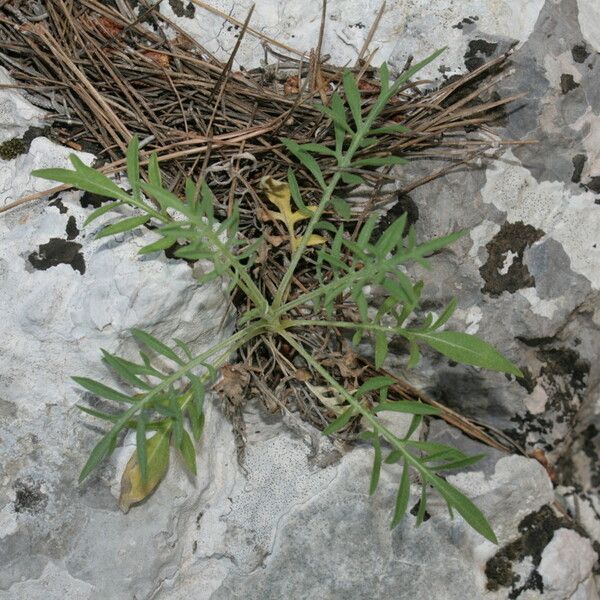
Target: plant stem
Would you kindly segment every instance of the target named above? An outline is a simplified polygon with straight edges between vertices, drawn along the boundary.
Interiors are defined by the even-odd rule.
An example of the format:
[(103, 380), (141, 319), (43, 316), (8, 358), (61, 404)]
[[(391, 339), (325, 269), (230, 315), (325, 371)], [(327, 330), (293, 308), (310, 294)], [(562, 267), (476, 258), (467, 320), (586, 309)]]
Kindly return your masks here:
[(282, 320), (282, 326), (286, 329), (302, 326), (319, 326), (336, 328), (355, 329), (359, 329), (377, 331), (384, 333), (403, 335), (408, 332), (399, 328), (388, 327), (373, 323), (362, 323), (321, 320), (299, 319), (295, 319), (293, 320)]
[(373, 413), (364, 406), (351, 394), (331, 376), (327, 370), (306, 351), (302, 344), (297, 341), (295, 337), (285, 332), (279, 333), (304, 359), (313, 368), (365, 419), (373, 428), (376, 433), (382, 437), (396, 449), (400, 451), (404, 458), (408, 463), (422, 474), (424, 478), (432, 481), (435, 476), (405, 447), (406, 444), (383, 425), (381, 423)]
[(166, 378), (129, 409), (124, 412), (108, 434), (116, 435), (138, 411), (149, 405), (156, 396), (183, 377), (191, 370), (196, 367), (201, 366), (213, 355), (222, 352), (222, 354), (217, 360), (213, 362), (213, 367), (217, 368), (221, 366), (229, 359), (230, 355), (242, 346), (250, 339), (259, 335), (263, 328), (262, 324), (250, 327), (235, 334), (229, 338), (212, 347), (208, 350), (193, 359)]
[(279, 309), (289, 293), (289, 288), (297, 266), (307, 246), (308, 241), (317, 223), (320, 219), (330, 201), (336, 186), (341, 176), (341, 171), (334, 174), (328, 185), (325, 189), (321, 200), (315, 211), (313, 212), (306, 229), (301, 239), (293, 253), (289, 264), (273, 301), (272, 306), (275, 310)]

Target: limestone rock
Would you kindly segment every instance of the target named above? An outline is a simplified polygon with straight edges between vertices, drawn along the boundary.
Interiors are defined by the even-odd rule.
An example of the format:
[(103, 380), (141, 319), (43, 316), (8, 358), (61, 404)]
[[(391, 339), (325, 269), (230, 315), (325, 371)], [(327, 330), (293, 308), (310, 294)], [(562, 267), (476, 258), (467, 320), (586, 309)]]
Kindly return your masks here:
[[(599, 293), (600, 62), (594, 0), (475, 1), (468, 3), (388, 0), (386, 13), (370, 47), (399, 70), (412, 53), (417, 60), (446, 43), (450, 49), (425, 74), (438, 82), (513, 47), (513, 73), (500, 86), (501, 95), (527, 92), (520, 108), (502, 114), (495, 134), (515, 140), (538, 140), (503, 152), (492, 165), (474, 164), (398, 199), (413, 208), (418, 234), (423, 239), (465, 227), (471, 234), (432, 259), (432, 271), (412, 270), (425, 281), (424, 295), (431, 310), (438, 311), (455, 295), (460, 306), (451, 324), (486, 338), (519, 364), (526, 376), (517, 382), (500, 375), (454, 365), (429, 352), (413, 379), (447, 405), (500, 429), (528, 451), (541, 450), (557, 473), (555, 491), (546, 470), (536, 460), (489, 450), (435, 421), (428, 432), (432, 439), (449, 441), (470, 452), (487, 451), (488, 459), (450, 480), (476, 501), (498, 532), (499, 547), (492, 546), (457, 519), (451, 522), (441, 501), (432, 498), (427, 521), (417, 530), (411, 514), (393, 532), (388, 529), (399, 474), (387, 467), (376, 496), (366, 495), (372, 454), (362, 446), (342, 456), (323, 439), (315, 449), (316, 432), (289, 414), (284, 423), (254, 406), (247, 414), (248, 442), (245, 472), (237, 466), (235, 440), (216, 403), (207, 402), (207, 423), (196, 482), (189, 480), (177, 462), (150, 501), (125, 516), (118, 511), (115, 498), (118, 477), (133, 447), (127, 438), (118, 454), (81, 488), (75, 483), (81, 462), (98, 437), (98, 426), (74, 409), (83, 396), (68, 378), (74, 374), (106, 378), (98, 360), (100, 347), (129, 354), (133, 349), (127, 329), (140, 325), (164, 339), (180, 337), (199, 349), (229, 330), (219, 328), (225, 305), (220, 287), (195, 287), (190, 267), (159, 254), (140, 259), (135, 252), (153, 233), (127, 234), (112, 240), (92, 240), (99, 223), (83, 231), (81, 225), (96, 199), (69, 193), (0, 216), (0, 335), (4, 348), (0, 365), (0, 598), (212, 599), (353, 598), (599, 600), (593, 575), (600, 539), (599, 395), (600, 313)], [(315, 45), (321, 2), (257, 2), (252, 26), (303, 51)], [(346, 0), (330, 4), (323, 49), (338, 63), (354, 62), (380, 4)], [(0, 162), (0, 204), (45, 188), (27, 175), (32, 167), (61, 165), (70, 151), (37, 136), (26, 154)], [(212, 50), (228, 55), (240, 29), (191, 3), (171, 0), (159, 9)], [(43, 125), (42, 115), (15, 90), (0, 90), (0, 143)], [(236, 59), (246, 67), (256, 66), (264, 54), (259, 41), (247, 34)], [(251, 2), (214, 3), (243, 21)], [(430, 161), (409, 166), (412, 174), (428, 172), (437, 165)], [(407, 358), (398, 350), (391, 365), (401, 371)], [(400, 192), (408, 175), (399, 171), (397, 187)], [(269, 55), (269, 66), (276, 74), (279, 61)], [(562, 505), (576, 520), (556, 510)]]

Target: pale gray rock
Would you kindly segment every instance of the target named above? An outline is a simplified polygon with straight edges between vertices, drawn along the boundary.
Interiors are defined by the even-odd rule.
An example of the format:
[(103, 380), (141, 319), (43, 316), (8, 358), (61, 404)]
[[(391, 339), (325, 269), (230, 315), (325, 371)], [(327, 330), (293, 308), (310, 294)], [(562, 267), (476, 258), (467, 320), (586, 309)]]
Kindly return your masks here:
[(586, 586), (587, 581), (590, 577), (590, 571), (599, 556), (594, 551), (589, 540), (583, 538), (574, 531), (566, 529), (558, 529), (543, 553), (539, 568), (539, 572), (543, 579), (545, 596), (554, 600), (560, 600), (581, 594), (580, 586)]
[[(413, 380), (444, 403), (504, 431), (527, 450), (542, 450), (559, 475), (555, 491), (545, 469), (536, 461), (491, 450), (440, 423), (432, 422), (428, 436), (489, 457), (451, 480), (481, 507), (500, 537), (496, 548), (457, 520), (451, 522), (441, 501), (432, 497), (428, 520), (417, 530), (411, 514), (393, 531), (388, 530), (399, 474), (391, 467), (385, 469), (377, 496), (366, 495), (372, 454), (363, 446), (343, 454), (291, 413), (281, 420), (252, 405), (246, 415), (248, 440), (244, 470), (237, 465), (235, 440), (216, 403), (209, 402), (197, 481), (190, 481), (175, 458), (166, 480), (147, 503), (123, 516), (116, 507), (119, 476), (134, 446), (126, 437), (116, 456), (82, 487), (75, 482), (82, 460), (98, 438), (98, 425), (79, 414), (73, 405), (86, 399), (68, 378), (75, 374), (106, 378), (99, 364), (99, 347), (131, 354), (130, 326), (142, 326), (162, 338), (180, 337), (199, 349), (228, 330), (219, 328), (225, 306), (220, 288), (196, 288), (190, 267), (159, 254), (139, 259), (137, 249), (153, 237), (151, 232), (98, 241), (91, 239), (101, 222), (84, 231), (80, 225), (92, 207), (72, 193), (0, 216), (0, 295), (3, 354), (0, 363), (0, 565), (0, 599), (27, 598), (193, 599), (368, 598), (531, 600), (598, 600), (595, 578), (600, 538), (600, 413), (597, 357), (600, 353), (600, 204), (600, 45), (594, 0), (390, 2), (370, 48), (380, 47), (375, 62), (387, 59), (398, 70), (412, 53), (417, 60), (444, 44), (450, 48), (425, 74), (438, 82), (513, 47), (513, 73), (500, 85), (502, 95), (526, 92), (526, 98), (499, 121), (496, 135), (539, 142), (503, 151), (496, 162), (471, 165), (411, 193), (418, 234), (423, 239), (464, 228), (470, 231), (459, 243), (432, 258), (432, 271), (412, 270), (424, 280), (427, 309), (438, 313), (452, 296), (459, 297), (459, 309), (449, 327), (462, 327), (494, 343), (526, 372), (519, 383), (500, 375), (454, 365), (428, 352)], [(257, 2), (252, 26), (305, 52), (316, 43), (321, 2)], [(354, 62), (380, 3), (346, 0), (330, 4), (323, 49), (338, 63)], [(48, 187), (28, 176), (30, 168), (64, 165), (69, 152), (38, 136), (27, 154), (0, 163), (0, 204)], [(163, 2), (159, 9), (224, 58), (233, 47), (240, 29), (186, 1)], [(0, 142), (43, 124), (43, 115), (15, 91), (0, 90)], [(259, 66), (264, 55), (259, 40), (247, 34), (236, 60), (247, 68)], [(218, 1), (213, 5), (243, 21), (251, 2)], [(428, 172), (435, 164), (428, 160), (397, 174), (399, 191), (411, 175)], [(405, 348), (395, 347), (390, 366), (404, 372)], [(268, 56), (269, 68), (278, 69), (278, 59)], [(570, 513), (566, 516), (555, 510), (555, 501)]]
[[(0, 329), (3, 348), (0, 364), (0, 460), (3, 469), (0, 478), (0, 588), (3, 598), (147, 598), (160, 577), (170, 577), (177, 569), (176, 527), (181, 514), (188, 514), (199, 493), (207, 484), (207, 479), (189, 480), (174, 458), (171, 473), (145, 509), (125, 515), (117, 509), (118, 480), (133, 447), (127, 443), (109, 463), (82, 485), (77, 484), (78, 471), (98, 438), (102, 425), (82, 414), (74, 405), (88, 402), (89, 397), (69, 379), (76, 374), (110, 382), (110, 375), (100, 362), (100, 348), (133, 358), (136, 348), (128, 330), (137, 325), (165, 340), (182, 339), (198, 352), (228, 333), (226, 294), (220, 284), (198, 287), (190, 267), (184, 262), (166, 258), (162, 253), (141, 257), (136, 254), (140, 247), (157, 238), (153, 232), (127, 233), (110, 239), (94, 240), (94, 232), (115, 218), (107, 215), (84, 230), (82, 224), (90, 209), (81, 207), (94, 199), (75, 193), (66, 193), (47, 204), (30, 205), (5, 214), (0, 221), (0, 302), (3, 314)], [(48, 165), (65, 153), (47, 140), (35, 140), (21, 165)], [(217, 416), (208, 427), (225, 428), (207, 439), (227, 439), (227, 428)], [(17, 194), (30, 182), (27, 177), (13, 180), (11, 194)]]

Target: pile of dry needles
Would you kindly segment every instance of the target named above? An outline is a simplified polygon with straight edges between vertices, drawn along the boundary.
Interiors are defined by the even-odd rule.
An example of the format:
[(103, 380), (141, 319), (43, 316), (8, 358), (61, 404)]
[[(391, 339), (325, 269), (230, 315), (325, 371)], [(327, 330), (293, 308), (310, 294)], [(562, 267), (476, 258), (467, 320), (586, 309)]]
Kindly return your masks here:
[[(206, 179), (216, 196), (217, 210), (227, 214), (235, 203), (239, 204), (244, 234), (251, 238), (260, 230), (267, 242), (257, 277), (266, 294), (278, 283), (286, 260), (276, 240), (281, 240), (280, 223), (265, 220), (265, 200), (258, 188), (264, 175), (283, 180), (291, 162), (279, 139), (284, 136), (302, 143), (309, 141), (335, 147), (331, 126), (324, 114), (315, 108), (317, 101), (325, 104), (342, 79), (342, 69), (329, 64), (320, 51), (323, 27), (315, 51), (305, 54), (283, 50), (272, 40), (263, 39), (265, 65), (252, 70), (233, 71), (234, 57), (245, 34), (258, 35), (249, 28), (250, 13), (241, 28), (238, 43), (224, 65), (184, 31), (153, 6), (132, 0), (104, 1), (97, 0), (0, 0), (0, 61), (16, 82), (9, 87), (20, 88), (32, 103), (45, 109), (53, 138), (69, 147), (95, 152), (104, 173), (117, 173), (124, 168), (124, 150), (134, 134), (142, 141), (142, 162), (155, 150), (170, 189), (179, 194), (187, 177)], [(462, 76), (454, 77), (435, 90), (421, 80), (408, 83), (384, 112), (381, 122), (404, 124), (408, 131), (387, 135), (377, 147), (365, 147), (360, 157), (393, 155), (447, 159), (446, 166), (422, 178), (404, 183), (402, 194), (502, 144), (495, 136), (485, 136), (486, 124), (498, 116), (500, 107), (516, 99), (497, 97), (492, 89), (502, 76), (507, 57), (502, 56)], [(320, 428), (331, 419), (331, 414), (308, 393), (306, 386), (289, 384), (303, 376), (286, 354), (286, 348), (278, 346), (262, 354), (260, 348), (248, 348), (233, 378), (243, 394), (253, 387), (275, 409), (293, 406)], [(341, 379), (355, 383), (375, 370), (367, 361), (351, 353), (344, 337), (334, 340), (321, 338), (317, 329), (312, 329), (313, 340), (304, 340)], [(359, 173), (373, 186), (367, 201), (355, 206), (348, 220), (360, 222), (375, 208), (391, 204), (398, 193), (382, 185), (391, 179), (387, 170), (370, 170)], [(486, 430), (442, 406), (444, 419), (494, 447), (506, 448), (498, 433)], [(368, 109), (370, 93), (380, 90), (376, 70), (371, 67), (365, 50), (353, 69)], [(394, 395), (436, 403), (398, 378)], [(319, 192), (307, 170), (296, 173), (306, 201)], [(293, 283), (305, 290), (312, 285), (309, 263)], [(336, 168), (334, 160), (324, 154), (318, 159), (324, 175)], [(39, 195), (14, 201), (8, 208), (43, 196)]]

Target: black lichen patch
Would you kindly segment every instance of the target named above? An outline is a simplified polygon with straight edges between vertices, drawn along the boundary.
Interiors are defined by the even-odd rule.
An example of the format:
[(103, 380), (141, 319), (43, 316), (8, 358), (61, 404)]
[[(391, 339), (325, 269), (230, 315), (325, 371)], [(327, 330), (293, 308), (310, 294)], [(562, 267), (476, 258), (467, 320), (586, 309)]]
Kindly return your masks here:
[[(421, 500), (419, 499), (415, 505), (411, 508), (410, 512), (413, 516), (417, 516), (419, 511), (420, 507)], [(425, 510), (423, 517), (424, 522), (430, 519), (431, 515)]]
[(562, 377), (567, 385), (575, 392), (581, 391), (585, 390), (587, 377), (590, 371), (590, 364), (588, 360), (581, 358), (578, 352), (570, 348), (564, 347), (543, 349), (538, 352), (538, 357), (546, 363), (541, 370), (541, 375), (545, 375), (549, 377)]
[(15, 139), (8, 140), (0, 144), (0, 159), (5, 160), (9, 160), (13, 159), (22, 154), (26, 153), (26, 148), (25, 144), (22, 139), (18, 138), (13, 138)]
[(195, 14), (195, 7), (192, 2), (188, 2), (185, 6), (183, 0), (169, 0), (169, 4), (174, 13), (179, 17), (193, 18)]
[[(512, 224), (507, 222), (502, 226), (500, 230), (486, 246), (488, 258), (485, 264), (480, 267), (480, 273), (485, 282), (482, 292), (496, 298), (505, 291), (513, 293), (522, 288), (535, 287), (535, 281), (523, 259), (524, 251), (545, 234), (542, 230), (537, 229), (530, 225), (526, 225), (521, 221)], [(510, 251), (513, 257), (512, 264), (505, 269), (505, 261)]]
[(517, 383), (527, 390), (531, 394), (535, 388), (536, 381), (528, 367), (524, 367), (522, 370), (524, 376), (516, 378)]
[(48, 243), (40, 245), (37, 251), (32, 252), (28, 257), (29, 261), (33, 267), (39, 270), (46, 270), (60, 264), (67, 264), (83, 275), (85, 272), (85, 263), (83, 255), (80, 253), (81, 245), (72, 241), (55, 238), (51, 238)]
[(573, 173), (571, 179), (572, 183), (580, 183), (581, 179), (582, 170), (587, 160), (587, 156), (584, 154), (578, 154), (573, 156), (572, 160), (573, 166)]
[(110, 201), (110, 198), (109, 198), (88, 192), (85, 192), (80, 199), (81, 206), (84, 208), (90, 207), (94, 208), (99, 208), (102, 204)]
[(478, 16), (471, 16), (469, 17), (463, 18), (460, 22), (452, 26), (452, 27), (457, 29), (462, 30), (465, 26), (472, 25), (478, 20)]
[(68, 212), (68, 208), (64, 205), (60, 196), (60, 193), (55, 193), (50, 199), (49, 206), (52, 206), (59, 209), (60, 214), (64, 214)]
[[(572, 456), (578, 453), (583, 453), (587, 459), (588, 468), (590, 473), (590, 480), (591, 484), (596, 490), (600, 490), (600, 432), (595, 424), (591, 423), (582, 431), (578, 433), (573, 445), (570, 456), (561, 458), (563, 462), (559, 463), (561, 477), (561, 483), (570, 486), (572, 485), (578, 487), (578, 481), (576, 476), (577, 470), (572, 463)], [(598, 565), (600, 566), (600, 552)]]
[[(487, 579), (487, 589), (491, 591), (497, 591), (501, 588), (511, 588), (508, 598), (513, 600), (526, 590), (536, 590), (543, 593), (543, 581), (536, 569), (540, 564), (543, 551), (553, 537), (556, 530), (563, 528), (573, 529), (572, 522), (563, 517), (559, 517), (550, 506), (545, 505), (538, 511), (530, 514), (523, 519), (518, 527), (520, 535), (517, 539), (501, 548), (494, 556), (487, 561), (485, 571)], [(522, 561), (529, 556), (534, 567), (525, 582), (521, 583), (520, 578), (514, 571), (514, 565)]]
[(537, 357), (543, 364), (537, 377), (529, 381), (517, 380), (522, 384), (533, 390), (531, 386), (541, 385), (547, 397), (543, 413), (537, 414), (527, 413), (511, 417), (511, 421), (516, 424), (516, 428), (505, 432), (523, 446), (541, 448), (547, 452), (555, 452), (576, 424), (577, 416), (587, 389), (589, 372), (591, 367), (590, 361), (581, 357), (577, 351), (571, 348), (561, 346), (557, 347), (540, 347), (536, 352)]
[(571, 51), (572, 55), (574, 61), (581, 64), (590, 56), (590, 53), (587, 51), (585, 43), (577, 44), (573, 46)]
[(590, 178), (590, 180), (585, 183), (585, 187), (589, 190), (595, 193), (599, 193), (600, 195), (600, 176), (595, 176)]
[(52, 137), (52, 131), (49, 126), (43, 127), (38, 127), (32, 126), (27, 129), (22, 138), (22, 140), (25, 145), (25, 152), (29, 152), (30, 146), (32, 141), (38, 137)]
[(552, 344), (555, 340), (555, 338), (551, 336), (540, 337), (530, 338), (522, 336), (517, 336), (516, 340), (517, 339), (529, 347), (539, 347), (546, 346)]
[(15, 482), (13, 487), (15, 491), (16, 495), (14, 503), (14, 511), (18, 513), (25, 512), (37, 513), (43, 510), (47, 504), (47, 495), (42, 492), (40, 483), (36, 483), (29, 479), (20, 479)]
[(32, 141), (37, 137), (50, 135), (51, 131), (50, 127), (30, 127), (21, 138), (14, 138), (0, 144), (0, 159), (7, 160), (13, 159), (20, 155), (28, 153)]
[(70, 216), (67, 223), (66, 228), (67, 239), (72, 240), (76, 238), (80, 232), (76, 224), (75, 216)]
[(418, 221), (419, 215), (418, 206), (408, 194), (398, 194), (397, 201), (380, 220), (372, 235), (372, 242), (377, 241), (386, 229), (398, 218), (405, 213), (407, 214), (407, 220), (406, 229)]
[(560, 86), (562, 94), (567, 94), (568, 92), (580, 87), (579, 83), (575, 82), (573, 75), (569, 74), (561, 74)]
[(497, 43), (488, 42), (482, 39), (476, 39), (470, 41), (466, 52), (464, 56), (465, 65), (469, 71), (472, 71), (483, 65), (486, 59), (492, 56), (498, 47)]

